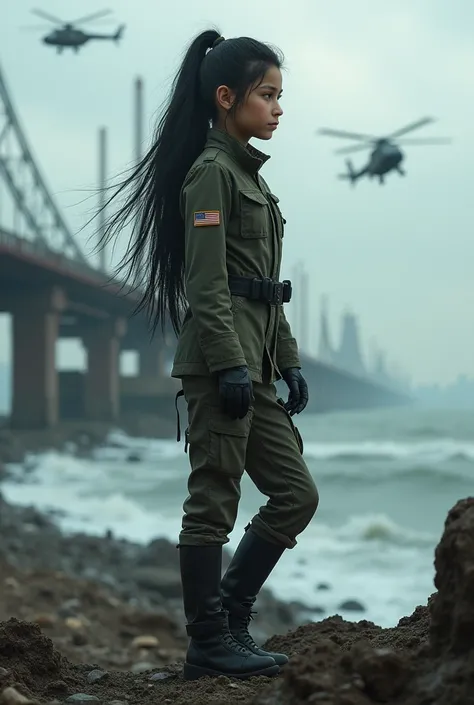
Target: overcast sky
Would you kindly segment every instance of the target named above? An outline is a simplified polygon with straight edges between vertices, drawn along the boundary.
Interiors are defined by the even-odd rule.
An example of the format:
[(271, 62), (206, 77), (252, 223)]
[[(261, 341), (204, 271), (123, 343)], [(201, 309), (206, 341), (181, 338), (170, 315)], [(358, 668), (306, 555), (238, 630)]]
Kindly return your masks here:
[[(323, 292), (329, 296), (333, 342), (339, 340), (339, 317), (347, 305), (359, 316), (364, 350), (369, 353), (372, 338), (419, 383), (448, 382), (462, 372), (474, 375), (474, 229), (473, 184), (474, 46), (472, 39), (474, 4), (469, 0), (385, 0), (270, 0), (227, 2), (220, 0), (183, 0), (171, 4), (153, 0), (113, 0), (113, 22), (90, 27), (107, 32), (123, 21), (127, 26), (122, 44), (92, 42), (77, 54), (67, 51), (60, 55), (39, 41), (42, 32), (21, 32), (20, 25), (35, 24), (30, 0), (7, 0), (0, 10), (0, 61), (12, 99), (39, 164), (72, 229), (80, 227), (95, 202), (79, 203), (96, 184), (98, 127), (104, 123), (109, 129), (111, 174), (127, 166), (133, 155), (132, 95), (134, 78), (140, 74), (145, 82), (146, 132), (154, 125), (154, 115), (166, 92), (185, 45), (197, 32), (216, 24), (225, 37), (247, 35), (279, 45), (286, 57), (282, 124), (271, 142), (255, 144), (273, 156), (262, 173), (280, 198), (287, 225), (282, 275), (291, 277), (293, 265), (302, 258), (311, 277), (312, 347), (316, 348), (319, 298)], [(427, 114), (439, 121), (411, 136), (453, 136), (453, 145), (408, 148), (405, 165), (407, 178), (391, 173), (384, 187), (366, 179), (353, 188), (334, 177), (343, 168), (343, 159), (332, 152), (347, 143), (315, 135), (316, 128), (323, 126), (385, 135)], [(90, 0), (43, 0), (39, 7), (62, 18), (71, 19), (102, 9), (102, 3)], [(364, 164), (365, 152), (354, 155), (355, 167)], [(0, 360), (10, 357), (5, 345), (0, 345)]]

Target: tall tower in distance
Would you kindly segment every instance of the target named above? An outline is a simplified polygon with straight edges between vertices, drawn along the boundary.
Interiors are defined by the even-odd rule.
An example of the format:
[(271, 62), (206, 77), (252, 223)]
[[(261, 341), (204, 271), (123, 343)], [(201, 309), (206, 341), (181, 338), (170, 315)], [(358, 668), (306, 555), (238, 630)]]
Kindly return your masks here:
[(347, 310), (343, 315), (342, 320), (342, 329), (341, 340), (337, 355), (337, 364), (342, 368), (356, 375), (364, 376), (366, 374), (365, 367), (363, 362), (360, 348), (358, 328), (357, 320), (354, 314)]
[(311, 322), (309, 314), (309, 276), (302, 262), (298, 262), (293, 266), (292, 271), (293, 292), (291, 304), (291, 321), (292, 331), (297, 341), (299, 348), (309, 355), (309, 346), (311, 327)]
[(321, 362), (328, 364), (332, 364), (334, 355), (330, 339), (328, 315), (328, 301), (327, 296), (323, 294), (320, 300), (320, 327), (317, 357)]
[(137, 163), (141, 160), (143, 148), (143, 81), (141, 77), (137, 77), (135, 80), (134, 89), (134, 155), (136, 163)]

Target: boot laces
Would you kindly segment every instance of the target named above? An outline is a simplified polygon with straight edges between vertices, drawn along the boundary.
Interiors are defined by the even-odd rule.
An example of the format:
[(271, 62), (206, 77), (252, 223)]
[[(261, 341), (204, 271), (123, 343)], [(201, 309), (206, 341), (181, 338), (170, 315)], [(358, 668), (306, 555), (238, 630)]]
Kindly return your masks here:
[(226, 630), (223, 635), (223, 639), (224, 643), (234, 651), (238, 653), (244, 654), (248, 654), (248, 650), (246, 646), (243, 645), (235, 639), (231, 632)]
[(239, 632), (245, 644), (252, 649), (258, 649), (260, 648), (255, 642), (248, 630), (249, 629), (250, 621), (254, 619), (253, 615), (258, 613), (255, 611), (250, 611), (249, 613), (240, 617), (238, 621), (238, 626)]

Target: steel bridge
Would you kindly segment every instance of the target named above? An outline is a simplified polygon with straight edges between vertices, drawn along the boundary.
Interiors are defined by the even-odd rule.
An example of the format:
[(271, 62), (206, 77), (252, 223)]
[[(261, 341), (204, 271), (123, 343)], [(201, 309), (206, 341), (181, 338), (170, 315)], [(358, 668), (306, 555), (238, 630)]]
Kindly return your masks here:
[[(159, 336), (150, 342), (144, 316), (131, 316), (135, 296), (98, 268), (85, 256), (60, 211), (33, 155), (24, 130), (10, 98), (5, 79), (0, 68), (0, 186), (8, 197), (12, 218), (12, 225), (7, 228), (0, 200), (0, 311), (12, 315), (13, 368), (11, 424), (13, 428), (29, 429), (54, 427), (64, 418), (76, 418), (112, 422), (120, 419), (121, 412), (137, 410), (153, 413), (169, 414), (178, 382), (169, 378), (166, 363), (172, 353), (169, 340)], [(407, 403), (406, 397), (369, 379), (346, 372), (324, 362), (305, 356), (305, 372), (312, 387), (313, 409), (320, 410), (369, 407)], [(87, 352), (87, 371), (58, 373), (56, 366), (56, 343), (61, 338), (75, 338), (81, 340)], [(120, 353), (126, 349), (138, 352), (139, 365), (136, 377), (123, 377), (120, 373)]]

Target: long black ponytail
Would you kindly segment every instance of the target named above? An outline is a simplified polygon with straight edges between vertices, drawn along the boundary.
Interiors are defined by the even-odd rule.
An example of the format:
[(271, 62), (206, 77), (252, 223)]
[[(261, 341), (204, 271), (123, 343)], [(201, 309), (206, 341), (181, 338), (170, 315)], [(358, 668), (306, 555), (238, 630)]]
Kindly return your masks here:
[(279, 51), (253, 39), (243, 37), (224, 41), (217, 30), (207, 30), (197, 36), (187, 50), (179, 70), (173, 82), (169, 100), (156, 128), (152, 146), (130, 175), (118, 185), (117, 190), (107, 201), (106, 206), (119, 195), (128, 192), (125, 202), (115, 214), (107, 220), (102, 242), (106, 243), (132, 221), (132, 236), (118, 269), (127, 271), (124, 283), (130, 282), (140, 297), (135, 311), (146, 310), (152, 330), (161, 322), (163, 327), (169, 318), (175, 334), (179, 333), (183, 312), (186, 306), (184, 282), (184, 226), (179, 207), (180, 190), (188, 171), (205, 146), (208, 128), (216, 117), (215, 95), (218, 85), (226, 85), (237, 93), (233, 109), (244, 100), (249, 87), (259, 81), (271, 65), (281, 67), (283, 59)]

